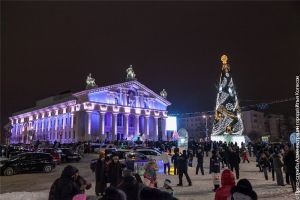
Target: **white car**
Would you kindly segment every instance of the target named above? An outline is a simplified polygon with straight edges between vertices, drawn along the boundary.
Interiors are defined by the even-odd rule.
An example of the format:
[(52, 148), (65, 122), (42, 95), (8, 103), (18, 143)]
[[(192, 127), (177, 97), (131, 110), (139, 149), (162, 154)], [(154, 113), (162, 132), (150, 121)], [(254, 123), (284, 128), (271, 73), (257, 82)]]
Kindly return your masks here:
[(148, 158), (151, 159), (155, 159), (158, 167), (159, 168), (158, 173), (163, 173), (163, 161), (161, 157), (161, 153), (158, 151), (154, 149), (138, 149), (135, 151), (143, 154)]
[(158, 151), (154, 149), (136, 149), (136, 151), (141, 153), (145, 155), (146, 156), (148, 157), (146, 158), (153, 159), (154, 159), (158, 161), (159, 160), (161, 160), (160, 155), (161, 157), (161, 153)]

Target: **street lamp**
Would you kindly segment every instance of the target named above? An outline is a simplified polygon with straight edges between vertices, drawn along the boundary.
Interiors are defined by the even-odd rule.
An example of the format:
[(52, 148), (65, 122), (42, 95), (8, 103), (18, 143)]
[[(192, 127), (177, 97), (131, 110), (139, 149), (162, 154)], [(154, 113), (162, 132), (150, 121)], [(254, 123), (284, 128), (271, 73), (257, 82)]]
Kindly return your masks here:
[(208, 137), (207, 124), (207, 116), (205, 115), (203, 115), (202, 118), (205, 119), (205, 127), (206, 141)]

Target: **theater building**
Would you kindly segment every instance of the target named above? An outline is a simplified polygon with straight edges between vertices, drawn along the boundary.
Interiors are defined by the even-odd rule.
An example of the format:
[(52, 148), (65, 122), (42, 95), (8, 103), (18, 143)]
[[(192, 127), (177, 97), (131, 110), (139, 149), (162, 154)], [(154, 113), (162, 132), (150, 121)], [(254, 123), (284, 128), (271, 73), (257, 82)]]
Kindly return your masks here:
[(50, 97), (36, 102), (36, 106), (32, 108), (15, 113), (10, 117), (11, 125), (11, 143), (30, 143), (37, 140), (44, 141), (67, 143), (82, 141), (111, 140), (109, 141), (122, 140), (135, 140), (139, 137), (142, 140), (167, 140), (166, 122), (167, 114), (167, 107), (172, 104), (166, 100), (167, 93), (164, 89), (160, 94), (157, 94), (135, 79), (135, 75), (131, 65), (127, 70), (127, 81), (119, 84), (111, 85), (102, 87), (98, 87), (90, 74), (87, 78), (87, 83), (86, 90), (74, 93), (68, 93)]

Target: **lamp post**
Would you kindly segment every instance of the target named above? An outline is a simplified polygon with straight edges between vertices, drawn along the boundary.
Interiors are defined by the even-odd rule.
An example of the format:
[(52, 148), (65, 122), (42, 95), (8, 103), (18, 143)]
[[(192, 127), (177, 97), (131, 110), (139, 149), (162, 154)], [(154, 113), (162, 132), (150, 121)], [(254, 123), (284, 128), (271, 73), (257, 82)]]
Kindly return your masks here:
[(206, 141), (208, 138), (207, 125), (207, 116), (205, 115), (203, 115), (202, 118), (205, 119), (205, 127)]

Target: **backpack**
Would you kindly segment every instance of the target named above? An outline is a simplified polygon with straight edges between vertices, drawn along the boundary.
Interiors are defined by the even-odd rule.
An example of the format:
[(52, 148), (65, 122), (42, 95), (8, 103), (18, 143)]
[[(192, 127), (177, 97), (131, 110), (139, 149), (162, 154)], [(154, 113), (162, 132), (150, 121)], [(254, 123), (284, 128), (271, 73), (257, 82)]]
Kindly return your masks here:
[(49, 196), (48, 200), (58, 200), (60, 199), (59, 194), (60, 193), (59, 190), (60, 190), (59, 185), (60, 178), (59, 178), (55, 180), (53, 184), (52, 184), (50, 189)]

